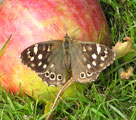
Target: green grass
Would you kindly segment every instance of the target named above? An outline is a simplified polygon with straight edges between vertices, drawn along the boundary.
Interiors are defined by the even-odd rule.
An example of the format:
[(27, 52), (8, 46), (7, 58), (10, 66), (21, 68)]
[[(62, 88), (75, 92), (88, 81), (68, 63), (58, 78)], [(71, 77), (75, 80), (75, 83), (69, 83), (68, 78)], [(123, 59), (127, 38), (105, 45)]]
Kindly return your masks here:
[(3, 46), (0, 51), (0, 56), (1, 56), (4, 50), (8, 44), (8, 43), (10, 40), (12, 36), (12, 34), (11, 34), (6, 42)]
[[(114, 65), (112, 65), (100, 74), (98, 81), (92, 83), (90, 88), (86, 88), (86, 91), (82, 93), (75, 91), (78, 95), (76, 97), (68, 98), (64, 101), (59, 101), (62, 103), (57, 105), (54, 112), (53, 119), (58, 119), (69, 120), (67, 119), (74, 120), (107, 120), (105, 119), (112, 120), (136, 120), (136, 60), (132, 60), (128, 61), (124, 61), (120, 60), (116, 61)], [(119, 0), (122, 2), (117, 2), (117, 0), (100, 0), (102, 6), (111, 31), (114, 45), (117, 41), (121, 41), (125, 36), (131, 36), (133, 44), (135, 44), (136, 38), (135, 39), (136, 33), (136, 1), (134, 0), (123, 0)], [(3, 120), (42, 120), (44, 117), (43, 110), (44, 112), (44, 104), (42, 104), (30, 97), (26, 97), (15, 95), (7, 94), (1, 87), (0, 92), (0, 119)], [(134, 67), (134, 72), (132, 76), (129, 80), (123, 80), (119, 78), (118, 73), (118, 69), (121, 67), (127, 68), (130, 65)], [(136, 49), (135, 45), (134, 47), (135, 51)]]
[(33, 99), (29, 97), (27, 97), (19, 96), (18, 94), (14, 95), (12, 95), (6, 92), (1, 88), (0, 89), (0, 120), (25, 120), (23, 119), (30, 120), (39, 120), (42, 115), (44, 111), (44, 106), (38, 102), (38, 100), (36, 101)]

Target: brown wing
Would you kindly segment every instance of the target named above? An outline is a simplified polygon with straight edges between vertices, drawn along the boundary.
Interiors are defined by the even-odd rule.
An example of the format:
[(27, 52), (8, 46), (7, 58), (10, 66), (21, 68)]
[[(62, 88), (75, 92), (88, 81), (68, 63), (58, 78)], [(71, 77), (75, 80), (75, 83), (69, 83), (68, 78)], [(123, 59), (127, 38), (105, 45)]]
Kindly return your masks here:
[(29, 47), (22, 52), (21, 55), (21, 59), (22, 63), (26, 65), (38, 74), (38, 75), (42, 80), (42, 81), (47, 83), (50, 87), (50, 85), (56, 86), (65, 84), (66, 80), (66, 75), (67, 73), (65, 64), (63, 58), (64, 60), (64, 55), (62, 45), (62, 41), (60, 40), (55, 40), (53, 41), (38, 43)]
[(85, 83), (90, 82), (96, 80), (99, 75), (100, 72), (104, 69), (111, 64), (112, 64), (115, 59), (115, 55), (112, 51), (112, 50), (105, 46), (100, 44), (95, 43), (87, 42), (76, 41), (74, 40), (72, 45), (71, 48), (70, 54), (71, 60), (72, 73), (73, 77), (76, 82)]

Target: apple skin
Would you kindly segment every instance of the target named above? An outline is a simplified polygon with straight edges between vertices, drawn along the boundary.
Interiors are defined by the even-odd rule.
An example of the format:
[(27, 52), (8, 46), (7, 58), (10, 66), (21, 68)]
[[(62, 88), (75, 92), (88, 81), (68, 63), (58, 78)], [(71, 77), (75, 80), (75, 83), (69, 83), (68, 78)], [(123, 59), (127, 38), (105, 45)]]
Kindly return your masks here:
[[(0, 83), (3, 88), (8, 91), (9, 90), (13, 92), (13, 93), (17, 93), (20, 89), (20, 84), (22, 90), (29, 95), (38, 98), (46, 94), (50, 91), (57, 93), (60, 87), (55, 87), (51, 86), (49, 87), (44, 83), (41, 80), (34, 71), (22, 64), (20, 60), (20, 55), (23, 50), (28, 47), (36, 43), (45, 41), (53, 39), (57, 40), (58, 39), (64, 39), (64, 35), (67, 33), (71, 36), (78, 40), (83, 40), (88, 41), (97, 42), (101, 33), (101, 42), (107, 45), (111, 44), (111, 39), (109, 39), (109, 30), (106, 22), (105, 17), (98, 1), (96, 0), (52, 0), (10, 0), (3, 0), (0, 4), (0, 49), (2, 47), (10, 35), (12, 33), (12, 37), (3, 53), (0, 57)], [(77, 83), (68, 88), (66, 95), (64, 92), (64, 97), (75, 94), (73, 92), (75, 86), (84, 86)], [(73, 94), (67, 94), (71, 92)], [(70, 90), (73, 86), (72, 91)]]

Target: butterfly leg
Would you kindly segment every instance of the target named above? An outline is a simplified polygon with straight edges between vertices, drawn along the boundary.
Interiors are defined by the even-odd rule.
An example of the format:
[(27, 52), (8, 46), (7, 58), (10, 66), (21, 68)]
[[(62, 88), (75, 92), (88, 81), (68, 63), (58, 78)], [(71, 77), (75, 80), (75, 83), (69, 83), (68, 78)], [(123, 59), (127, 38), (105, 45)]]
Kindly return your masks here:
[[(59, 91), (53, 104), (51, 108), (51, 111), (53, 111), (54, 108), (58, 102), (59, 99), (66, 89), (73, 84), (74, 80), (73, 82), (73, 78), (69, 78), (71, 79), (67, 81), (64, 85), (63, 87), (62, 85), (62, 87)], [(46, 120), (49, 120), (52, 114), (52, 112), (47, 116), (46, 115)]]

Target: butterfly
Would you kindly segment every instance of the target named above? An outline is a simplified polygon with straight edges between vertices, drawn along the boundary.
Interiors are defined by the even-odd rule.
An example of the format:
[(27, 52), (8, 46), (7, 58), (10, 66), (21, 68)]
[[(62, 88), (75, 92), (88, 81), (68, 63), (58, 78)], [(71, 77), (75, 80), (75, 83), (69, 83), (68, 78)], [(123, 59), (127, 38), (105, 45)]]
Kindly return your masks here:
[(69, 73), (70, 70), (72, 74), (68, 76), (74, 78), (72, 79), (76, 82), (83, 83), (87, 83), (96, 80), (102, 70), (104, 69), (114, 62), (115, 58), (115, 54), (113, 53), (111, 49), (101, 44), (96, 43), (92, 42), (74, 40), (66, 34), (64, 37), (64, 40), (55, 40), (37, 43), (25, 49), (21, 54), (21, 58), (20, 58), (23, 64), (30, 68), (37, 73), (41, 80), (49, 86), (56, 86), (63, 85), (67, 82), (69, 78), (67, 77)]

